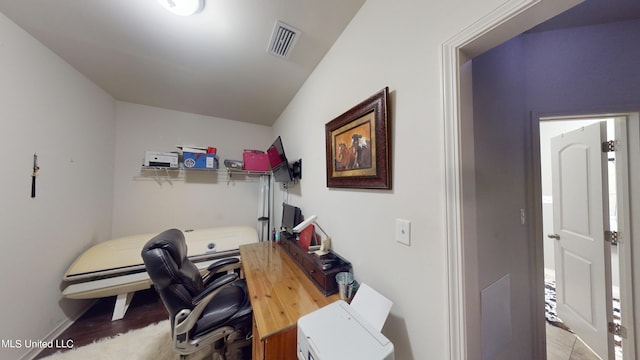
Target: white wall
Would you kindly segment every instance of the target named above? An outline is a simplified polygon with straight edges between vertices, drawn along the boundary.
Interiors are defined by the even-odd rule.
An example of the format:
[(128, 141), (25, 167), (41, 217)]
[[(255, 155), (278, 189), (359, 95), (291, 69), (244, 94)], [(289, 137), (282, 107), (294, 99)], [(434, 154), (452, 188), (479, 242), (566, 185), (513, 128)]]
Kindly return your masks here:
[[(368, 0), (332, 49), (319, 65), (274, 126), (274, 135), (282, 135), (290, 159), (303, 158), (303, 181), (291, 191), (290, 202), (302, 207), (306, 214), (317, 214), (324, 229), (332, 235), (335, 249), (353, 262), (356, 278), (371, 285), (395, 302), (383, 332), (395, 343), (397, 359), (446, 359), (448, 354), (447, 275), (444, 213), (445, 209), (442, 118), (441, 47), (443, 43), (503, 3), (499, 0), (433, 2)], [(16, 113), (38, 111), (36, 118), (57, 117), (41, 135), (47, 141), (65, 144), (75, 134), (59, 134), (59, 122), (74, 120), (86, 127), (79, 119), (118, 119), (118, 146), (130, 143), (131, 155), (117, 154), (117, 166), (110, 160), (81, 173), (85, 181), (78, 185), (76, 177), (67, 182), (79, 188), (109, 186), (109, 190), (86, 194), (93, 207), (84, 206), (83, 210), (99, 207), (107, 215), (99, 217), (101, 230), (91, 240), (105, 240), (111, 229), (111, 203), (101, 198), (112, 198), (110, 170), (117, 172), (114, 213), (139, 202), (125, 203), (119, 194), (139, 189), (146, 201), (152, 196), (169, 193), (170, 189), (151, 182), (133, 183), (143, 151), (151, 145), (173, 150), (178, 140), (210, 141), (202, 134), (166, 139), (152, 135), (141, 144), (135, 144), (121, 127), (125, 115), (149, 125), (156, 111), (160, 117), (174, 116), (155, 109), (142, 110), (134, 106), (119, 104), (116, 117), (110, 98), (103, 96), (111, 108), (102, 110), (100, 101), (85, 101), (83, 108), (92, 110), (77, 116), (75, 108), (36, 110), (22, 105), (35, 98), (52, 103), (62, 97), (85, 98), (101, 91), (83, 82), (91, 91), (79, 91), (75, 87), (63, 93), (52, 90), (53, 86), (70, 85), (78, 75), (32, 40), (2, 18), (2, 39), (20, 37), (19, 41), (48, 54), (35, 56), (23, 50), (6, 59), (10, 44), (5, 40), (1, 43), (2, 61), (21, 71), (10, 74), (21, 80), (3, 83), (3, 92), (11, 93), (10, 101), (21, 105)], [(386, 191), (326, 189), (325, 185), (324, 124), (385, 86), (391, 87), (391, 101), (393, 190)], [(34, 213), (25, 199), (11, 202), (11, 216), (2, 216), (12, 222), (8, 238), (21, 238), (22, 259), (44, 245), (32, 241), (43, 232), (34, 229), (35, 236), (25, 237), (23, 231), (30, 223), (13, 213)], [(52, 299), (59, 299), (59, 289), (35, 298), (28, 287), (31, 302), (3, 299), (3, 305), (32, 313), (36, 319), (56, 314), (58, 308)], [(115, 143), (113, 128), (103, 129), (95, 125), (82, 130), (83, 138), (68, 146), (97, 147), (111, 152)], [(84, 233), (77, 231), (72, 234), (73, 245), (62, 249), (73, 252), (73, 256), (65, 255), (59, 274), (45, 274), (39, 292), (59, 279), (66, 266), (89, 241)], [(45, 332), (58, 322), (55, 318), (45, 325), (36, 320), (24, 322), (21, 316), (5, 320), (14, 325), (11, 334), (19, 327), (19, 336), (44, 337), (38, 331)], [(394, 242), (394, 227), (396, 217), (412, 221), (412, 247), (406, 247)], [(114, 218), (113, 235), (153, 226), (147, 218), (141, 226)], [(58, 211), (46, 222), (59, 222), (62, 229), (78, 223), (86, 213), (67, 216)], [(3, 193), (21, 187), (28, 194), (29, 168), (15, 174), (15, 183), (3, 187)], [(33, 139), (25, 135), (7, 143), (24, 149)], [(42, 81), (40, 68), (31, 64), (46, 61), (46, 75), (64, 79)], [(64, 242), (69, 233), (60, 231), (47, 239)], [(23, 263), (8, 259), (2, 266), (5, 271)], [(71, 198), (69, 189), (59, 194), (74, 202), (85, 201), (81, 198)], [(78, 226), (91, 227), (97, 218), (89, 212), (89, 221)], [(175, 129), (175, 124), (162, 122), (163, 130)], [(28, 163), (32, 150), (28, 149), (21, 163)], [(184, 115), (190, 121), (199, 122), (198, 116)], [(49, 73), (49, 67), (61, 67)], [(134, 134), (145, 134), (140, 128)], [(88, 151), (80, 156), (94, 155)]]
[[(394, 304), (383, 331), (395, 344), (396, 359), (444, 359), (448, 358), (447, 279), (444, 208), (446, 200), (444, 190), (441, 72), (441, 44), (494, 7), (499, 5), (497, 1), (461, 1), (437, 2), (368, 0), (274, 125), (274, 135), (281, 135), (289, 159), (303, 158), (303, 176), (299, 185), (290, 191), (289, 202), (301, 207), (306, 215), (316, 214), (321, 225), (332, 237), (334, 249), (352, 262), (356, 279), (370, 285), (392, 300)], [(325, 179), (325, 155), (324, 124), (385, 86), (389, 86), (391, 94), (391, 124), (393, 189), (388, 191), (327, 189)], [(395, 218), (411, 220), (412, 245), (408, 247), (394, 242)], [(276, 194), (276, 205), (281, 197)]]
[[(0, 140), (7, 156), (7, 165), (0, 180), (0, 194), (3, 199), (0, 214), (5, 249), (0, 256), (0, 270), (3, 275), (3, 293), (0, 304), (5, 310), (4, 325), (0, 331), (0, 339), (7, 341), (48, 339), (62, 329), (89, 304), (85, 301), (61, 299), (62, 278), (69, 265), (80, 253), (93, 244), (121, 235), (162, 230), (168, 227), (197, 228), (236, 224), (256, 225), (258, 188), (257, 178), (235, 176), (229, 181), (225, 174), (193, 173), (183, 179), (160, 185), (152, 179), (141, 177), (140, 167), (145, 150), (173, 151), (178, 144), (215, 145), (221, 158), (242, 159), (242, 149), (266, 149), (273, 140), (271, 128), (257, 125), (118, 102), (85, 78), (0, 13), (0, 64), (4, 70), (0, 87)], [(16, 358), (33, 355), (37, 349), (16, 348), (0, 347), (0, 358)], [(38, 153), (40, 171), (37, 180), (37, 197), (30, 199), (33, 152)]]
[(122, 102), (117, 102), (116, 151), (114, 186), (113, 237), (142, 233), (158, 232), (171, 227), (177, 227), (182, 229), (201, 228), (230, 225), (256, 225), (258, 216), (259, 178), (234, 175), (230, 180), (224, 171), (213, 172), (191, 171), (171, 174), (180, 176), (170, 182), (162, 178), (157, 182), (151, 172), (141, 170), (145, 151), (178, 151), (175, 145), (196, 145), (216, 147), (221, 167), (224, 159), (242, 160), (243, 149), (265, 150), (274, 140), (270, 127), (174, 111)]
[[(3, 310), (3, 324), (0, 328), (0, 340), (40, 340), (87, 305), (80, 301), (67, 301), (61, 298), (60, 282), (64, 273), (71, 262), (89, 243), (110, 238), (113, 189), (113, 165), (115, 103), (112, 98), (85, 78), (0, 13), (0, 143), (5, 157), (0, 184), (0, 222), (2, 230), (0, 260), (0, 273), (2, 277), (2, 292), (0, 306)], [(38, 153), (40, 169), (37, 179), (37, 191), (35, 199), (30, 197), (33, 153)], [(14, 359), (27, 352), (26, 348), (1, 347), (0, 358)]]

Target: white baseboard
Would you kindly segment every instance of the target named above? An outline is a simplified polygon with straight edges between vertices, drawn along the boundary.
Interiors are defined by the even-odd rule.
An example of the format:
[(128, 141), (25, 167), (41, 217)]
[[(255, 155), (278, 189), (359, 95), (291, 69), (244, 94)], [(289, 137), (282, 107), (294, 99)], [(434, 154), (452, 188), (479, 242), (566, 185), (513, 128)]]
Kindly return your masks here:
[[(86, 307), (77, 314), (74, 318), (70, 319), (66, 319), (61, 322), (53, 329), (41, 340), (44, 342), (48, 342), (53, 341), (59, 337), (66, 330), (72, 325), (98, 301), (98, 299), (89, 302)], [(33, 360), (43, 349), (34, 347), (20, 357), (19, 360)]]

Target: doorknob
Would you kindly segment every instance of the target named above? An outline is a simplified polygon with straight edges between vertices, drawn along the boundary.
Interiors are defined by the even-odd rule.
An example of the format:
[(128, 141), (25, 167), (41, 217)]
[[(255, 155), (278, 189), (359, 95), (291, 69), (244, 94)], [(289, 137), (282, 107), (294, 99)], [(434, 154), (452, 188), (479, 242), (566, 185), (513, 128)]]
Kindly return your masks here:
[(560, 239), (560, 235), (556, 234), (551, 234), (547, 235), (547, 237), (553, 239), (558, 240)]

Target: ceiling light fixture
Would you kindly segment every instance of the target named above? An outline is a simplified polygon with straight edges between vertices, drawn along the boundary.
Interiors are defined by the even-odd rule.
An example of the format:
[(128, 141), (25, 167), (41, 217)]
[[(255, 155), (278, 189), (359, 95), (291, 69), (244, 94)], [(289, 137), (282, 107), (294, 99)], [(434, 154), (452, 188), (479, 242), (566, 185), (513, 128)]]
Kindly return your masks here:
[(197, 13), (201, 11), (204, 7), (204, 0), (157, 0), (164, 8), (173, 13), (180, 16), (189, 16)]

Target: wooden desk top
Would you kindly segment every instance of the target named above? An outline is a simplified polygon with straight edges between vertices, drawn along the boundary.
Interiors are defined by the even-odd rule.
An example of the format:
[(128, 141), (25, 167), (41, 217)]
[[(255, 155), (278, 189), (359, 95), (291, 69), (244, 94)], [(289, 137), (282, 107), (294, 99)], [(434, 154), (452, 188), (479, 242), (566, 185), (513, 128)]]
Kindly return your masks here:
[(256, 326), (262, 340), (274, 334), (297, 325), (297, 320), (302, 316), (340, 299), (338, 294), (325, 297), (284, 250), (280, 246), (270, 242), (240, 245), (242, 265), (247, 284), (253, 310)]

